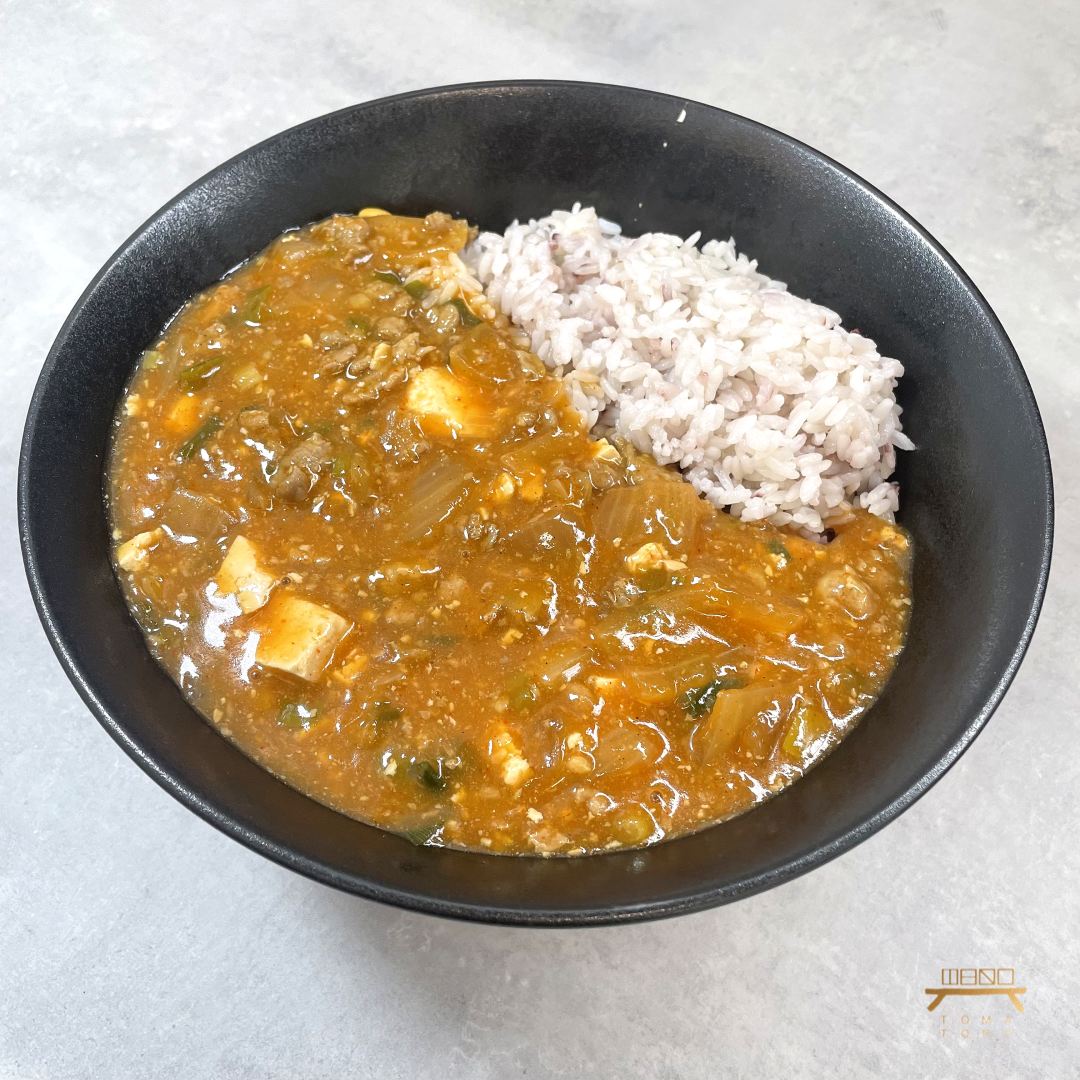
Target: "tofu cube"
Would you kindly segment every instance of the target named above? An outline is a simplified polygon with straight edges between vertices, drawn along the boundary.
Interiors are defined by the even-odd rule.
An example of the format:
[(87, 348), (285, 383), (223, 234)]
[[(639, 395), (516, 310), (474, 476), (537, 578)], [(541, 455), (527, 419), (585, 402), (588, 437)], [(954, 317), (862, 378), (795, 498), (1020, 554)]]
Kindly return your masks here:
[(518, 490), (523, 501), (531, 503), (536, 502), (542, 499), (545, 491), (544, 474), (544, 469), (538, 469), (529, 473), (519, 481)]
[(258, 663), (299, 677), (307, 681), (316, 681), (330, 659), (339, 642), (351, 628), (350, 622), (328, 609), (286, 591), (275, 595), (260, 617), (259, 638), (255, 658)]
[(503, 472), (497, 477), (492, 486), (490, 496), (493, 502), (498, 503), (504, 503), (513, 496), (515, 489), (514, 479), (507, 473)]
[(504, 784), (512, 788), (517, 788), (526, 782), (532, 774), (531, 766), (520, 750), (511, 733), (504, 727), (500, 726), (490, 741), (490, 761), (501, 775)]
[(181, 436), (185, 436), (191, 433), (198, 427), (202, 420), (204, 402), (199, 398), (188, 394), (184, 394), (178, 398), (164, 418), (165, 427), (174, 434)]
[(133, 572), (144, 570), (148, 563), (149, 552), (160, 540), (164, 534), (161, 528), (139, 533), (118, 547), (116, 555), (118, 565), (125, 571)]
[(260, 565), (257, 549), (243, 536), (238, 536), (233, 541), (226, 556), (221, 565), (216, 580), (219, 592), (236, 595), (241, 609), (246, 615), (261, 608), (268, 602), (272, 589), (279, 579)]
[(598, 460), (609, 462), (616, 463), (621, 461), (621, 456), (617, 448), (610, 443), (606, 438), (601, 438), (594, 441), (592, 445), (592, 452), (594, 457)]
[(418, 417), (425, 434), (473, 437), (488, 437), (496, 431), (495, 418), (478, 389), (445, 369), (433, 367), (422, 369), (411, 375), (407, 385), (405, 406)]
[(519, 756), (509, 756), (503, 766), (503, 780), (506, 785), (512, 788), (517, 788), (527, 781), (531, 775), (532, 770), (527, 760)]
[(662, 545), (654, 543), (646, 543), (634, 553), (623, 560), (627, 568), (632, 573), (645, 572), (656, 569), (662, 569), (672, 572), (686, 570), (686, 562), (669, 558), (667, 551)]

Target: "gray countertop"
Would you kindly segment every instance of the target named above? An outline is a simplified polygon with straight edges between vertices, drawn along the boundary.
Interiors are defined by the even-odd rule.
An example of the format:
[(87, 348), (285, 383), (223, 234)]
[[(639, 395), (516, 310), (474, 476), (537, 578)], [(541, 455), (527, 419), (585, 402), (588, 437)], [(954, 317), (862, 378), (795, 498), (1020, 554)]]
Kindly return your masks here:
[[(754, 4), (457, 0), (431, 5), (326, 0), (6, 2), (0, 17), (0, 228), (0, 366), (11, 411), (0, 432), (2, 467), (0, 786), (0, 1078), (55, 1078), (844, 1077), (1062, 1077), (1080, 1074), (1078, 906), (1080, 871), (1077, 750), (1080, 398), (1080, 9), (1074, 0), (770, 1)], [(994, 720), (956, 767), (920, 802), (871, 841), (807, 876), (749, 901), (664, 923), (575, 931), (516, 930), (450, 923), (381, 907), (309, 882), (238, 846), (189, 813), (140, 772), (92, 719), (64, 677), (40, 630), (23, 577), (13, 511), (21, 421), (42, 361), (68, 310), (103, 261), (159, 205), (215, 164), (285, 126), (358, 101), (433, 84), (513, 77), (579, 78), (639, 85), (722, 106), (783, 130), (836, 158), (894, 197), (956, 256), (999, 314), (1030, 374), (1050, 438), (1058, 495), (1057, 541), (1049, 595), (1027, 660)], [(930, 1014), (925, 993), (945, 967), (1010, 967), (1027, 991), (1022, 1015), (1005, 998), (950, 999)]]

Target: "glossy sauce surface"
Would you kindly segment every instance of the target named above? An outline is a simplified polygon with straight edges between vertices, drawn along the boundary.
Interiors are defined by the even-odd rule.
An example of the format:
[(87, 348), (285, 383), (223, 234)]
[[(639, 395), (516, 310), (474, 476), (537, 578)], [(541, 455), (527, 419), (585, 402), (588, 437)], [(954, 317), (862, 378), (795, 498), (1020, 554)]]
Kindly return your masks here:
[(835, 745), (879, 693), (902, 646), (910, 608), (910, 542), (902, 529), (860, 511), (849, 511), (827, 546), (718, 512), (677, 475), (624, 445), (590, 438), (557, 380), (486, 302), (455, 256), (470, 236), (467, 225), (437, 213), (419, 220), (379, 215), (335, 217), (279, 238), (266, 251), (187, 305), (141, 362), (117, 416), (108, 488), (118, 579), (152, 650), (196, 708), (241, 749), (288, 783), (346, 814), (404, 833), (414, 841), (507, 853), (576, 854), (659, 841), (742, 812), (792, 781)]

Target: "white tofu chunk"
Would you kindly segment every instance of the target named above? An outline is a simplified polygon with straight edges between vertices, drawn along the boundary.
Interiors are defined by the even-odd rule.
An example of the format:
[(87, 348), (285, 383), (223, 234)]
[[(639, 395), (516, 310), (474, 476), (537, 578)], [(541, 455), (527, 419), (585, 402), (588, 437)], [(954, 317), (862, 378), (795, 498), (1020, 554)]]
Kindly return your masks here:
[(512, 788), (517, 788), (527, 781), (533, 772), (531, 766), (520, 750), (511, 733), (504, 727), (500, 726), (490, 741), (490, 760), (500, 773), (505, 784)]
[(627, 568), (632, 573), (643, 572), (655, 569), (664, 569), (670, 572), (674, 572), (686, 569), (686, 562), (669, 558), (667, 551), (662, 545), (654, 543), (646, 543), (637, 551), (623, 560)]
[(601, 438), (594, 441), (592, 445), (592, 452), (594, 457), (599, 460), (609, 462), (621, 462), (621, 456), (617, 448), (610, 443), (606, 438)]
[(139, 533), (118, 547), (116, 555), (117, 562), (123, 570), (132, 572), (144, 570), (148, 563), (150, 550), (158, 543), (164, 534), (161, 528)]
[(219, 570), (216, 580), (219, 591), (225, 594), (236, 594), (242, 612), (248, 614), (263, 607), (268, 602), (272, 589), (279, 579), (261, 566), (257, 549), (243, 536), (236, 536)]
[(477, 388), (443, 368), (425, 368), (412, 374), (407, 385), (405, 404), (420, 420), (425, 433), (447, 435), (459, 434), (468, 437), (487, 437), (495, 432), (493, 413)]
[(308, 681), (315, 681), (328, 663), (337, 645), (353, 625), (331, 610), (287, 592), (275, 594), (260, 618), (260, 633), (255, 658), (262, 665), (295, 675)]
[(513, 788), (519, 787), (531, 777), (532, 770), (527, 760), (519, 756), (509, 756), (503, 766), (503, 779), (505, 784)]

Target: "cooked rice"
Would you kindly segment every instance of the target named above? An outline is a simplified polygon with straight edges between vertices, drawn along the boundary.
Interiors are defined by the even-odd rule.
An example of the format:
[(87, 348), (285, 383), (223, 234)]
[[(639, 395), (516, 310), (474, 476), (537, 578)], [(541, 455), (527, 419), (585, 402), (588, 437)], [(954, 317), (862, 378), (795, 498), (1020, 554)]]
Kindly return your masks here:
[(817, 537), (857, 504), (890, 521), (898, 506), (897, 485), (887, 481), (895, 469), (895, 449), (914, 449), (902, 430), (893, 390), (904, 369), (898, 361), (880, 356), (872, 340), (841, 328), (838, 314), (788, 293), (784, 284), (757, 272), (757, 264), (735, 250), (734, 241), (710, 241), (697, 249), (700, 232), (684, 239), (658, 232), (626, 239), (618, 226), (577, 205), (537, 221), (509, 226), (505, 234), (483, 233), (462, 255), (494, 307), (531, 335), (531, 348), (564, 380), (573, 401), (595, 431), (620, 433), (662, 463), (676, 463), (698, 492), (747, 521), (765, 519)]

